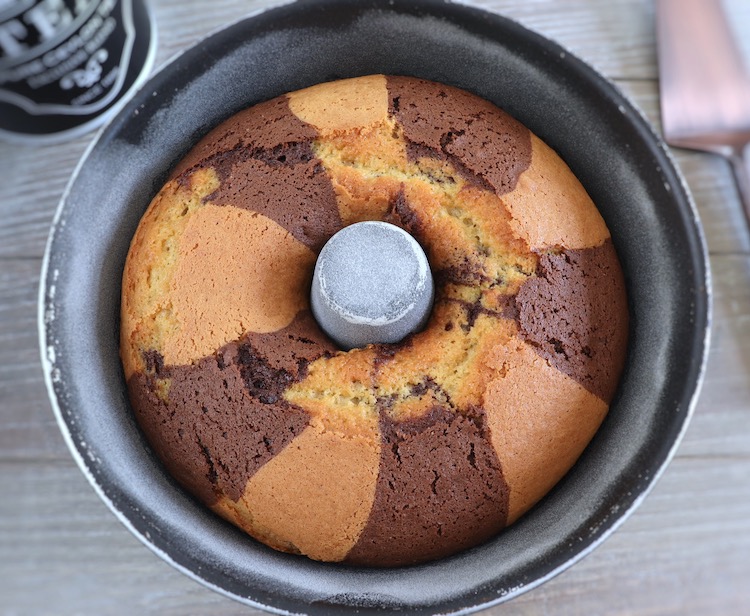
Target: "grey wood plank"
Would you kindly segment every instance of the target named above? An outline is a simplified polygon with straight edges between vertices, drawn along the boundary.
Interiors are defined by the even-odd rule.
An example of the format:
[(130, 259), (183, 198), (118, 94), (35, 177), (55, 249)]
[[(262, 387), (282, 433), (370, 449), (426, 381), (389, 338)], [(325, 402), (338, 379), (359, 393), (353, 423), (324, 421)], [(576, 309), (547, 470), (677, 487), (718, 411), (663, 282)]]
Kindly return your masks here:
[(750, 236), (739, 200), (738, 191), (729, 163), (720, 156), (675, 148), (672, 149), (678, 165), (683, 173), (697, 207), (710, 254), (750, 253)]
[(488, 10), (508, 16), (554, 40), (612, 79), (655, 79), (657, 75), (655, 52), (654, 3), (649, 1), (618, 0), (602, 3), (585, 0), (562, 0), (555, 2), (540, 0), (521, 2), (514, 0), (485, 0), (472, 3)]
[[(650, 25), (653, 11), (651, 3), (635, 3), (631, 0), (620, 0), (611, 3), (605, 12), (588, 0), (564, 0), (560, 2), (524, 3), (517, 0), (479, 0), (472, 4), (509, 16), (557, 40), (589, 61), (595, 57), (597, 67), (610, 77), (653, 78), (653, 33)], [(89, 136), (64, 144), (37, 147), (0, 144), (0, 166), (12, 181), (1, 207), (5, 221), (0, 228), (0, 257), (41, 256), (54, 211), (73, 170), (90, 139)], [(159, 43), (156, 66), (160, 66), (176, 53), (223, 25), (278, 2), (255, 0), (240, 3), (235, 0), (213, 0), (210, 11), (196, 10), (195, 2), (180, 3), (162, 0), (153, 4), (159, 28)]]
[[(594, 65), (604, 74), (617, 79), (654, 79), (656, 75), (654, 52), (654, 11), (653, 2), (635, 0), (610, 0), (605, 7), (590, 0), (535, 0), (521, 2), (517, 0), (458, 0), (464, 3), (506, 16), (542, 33)], [(235, 0), (213, 0), (210, 12), (196, 10), (196, 0), (179, 3), (162, 0), (153, 3), (159, 23), (164, 25), (160, 31), (160, 52), (157, 65), (176, 51), (194, 42), (207, 32), (266, 7), (278, 5), (280, 1), (251, 0), (239, 3)]]
[[(69, 457), (49, 408), (37, 355), (35, 308), (39, 264), (50, 222), (61, 193), (91, 135), (65, 145), (34, 148), (0, 146), (3, 192), (0, 198), (0, 494), (0, 614), (258, 614), (207, 589), (169, 567), (133, 538), (100, 501)], [(712, 257), (716, 296), (713, 336), (706, 380), (694, 418), (672, 464), (636, 513), (597, 550), (557, 578), (507, 604), (485, 612), (489, 615), (532, 614), (750, 614), (750, 526), (750, 424), (747, 420), (750, 380), (750, 238), (738, 208), (736, 192), (727, 164), (717, 157), (674, 149), (699, 209)], [(500, 12), (558, 41), (611, 78), (641, 107), (657, 129), (659, 118), (651, 0), (475, 0), (471, 3)], [(153, 0), (161, 38), (156, 66), (213, 29), (267, 5), (267, 0), (213, 0), (209, 11), (195, 1)], [(747, 0), (726, 0), (735, 10), (734, 26), (745, 32), (750, 26)]]
[[(679, 454), (709, 456), (750, 456), (750, 423), (747, 419), (747, 404), (750, 399), (750, 265), (750, 254), (715, 254), (711, 259), (714, 281), (714, 321), (707, 373), (696, 411)], [(0, 460), (68, 459), (68, 454), (49, 405), (38, 355), (36, 328), (36, 289), (38, 277), (38, 260), (12, 260), (5, 263), (10, 266), (0, 272)]]
[(746, 614), (750, 603), (750, 587), (746, 582), (750, 569), (750, 536), (746, 517), (750, 511), (750, 460), (728, 463), (724, 460), (679, 458), (674, 461), (638, 510), (597, 550), (548, 585), (518, 600), (518, 606), (528, 606), (528, 614), (560, 613), (579, 614), (739, 615)]
[(6, 182), (3, 196), (0, 200), (0, 212), (2, 219), (0, 226), (0, 259), (26, 257), (40, 257), (43, 253), (54, 212), (72, 173), (88, 142), (87, 138), (83, 137), (70, 143), (40, 147), (10, 145), (0, 142), (0, 167)]
[(175, 570), (152, 553), (122, 526), (95, 494), (75, 465), (66, 462), (57, 464), (41, 463), (0, 463), (0, 541), (3, 557), (0, 561), (0, 614), (46, 615), (187, 614), (212, 614), (221, 609), (222, 614), (261, 614), (208, 590)]
[[(637, 613), (672, 614), (741, 614), (750, 603), (750, 586), (745, 583), (750, 572), (750, 473), (750, 459), (676, 458), (642, 506), (599, 548), (560, 576), (511, 602), (487, 611), (487, 615), (524, 614), (628, 614)], [(0, 544), (4, 553), (0, 563), (0, 614), (95, 614), (102, 616), (126, 614), (258, 614), (209, 590), (168, 566), (132, 536), (101, 503), (73, 463), (19, 463), (0, 462)]]
[(47, 397), (40, 364), (37, 330), (37, 293), (41, 262), (39, 258), (26, 259), (0, 259), (0, 459), (11, 459), (68, 458), (67, 449), (60, 434)]
[(711, 259), (714, 287), (714, 309), (711, 342), (705, 380), (695, 413), (677, 455), (702, 456), (710, 452), (718, 455), (750, 457), (750, 422), (748, 418), (748, 404), (750, 396), (750, 260), (744, 255), (715, 255)]
[[(721, 156), (679, 148), (669, 148), (685, 178), (699, 213), (710, 253), (742, 252), (750, 254), (750, 236), (739, 201), (738, 190), (729, 163)], [(622, 81), (615, 83), (644, 114), (657, 134), (661, 137), (661, 122), (659, 104), (658, 82), (654, 81)]]
[[(70, 177), (85, 149), (87, 138), (69, 143), (42, 148), (0, 145), (0, 167), (9, 171), (8, 177), (13, 179), (9, 192), (0, 204), (4, 222), (0, 227), (0, 259), (39, 256), (43, 254), (53, 215)], [(686, 177), (701, 216), (710, 249), (715, 252), (750, 252), (750, 239), (739, 207), (726, 207), (737, 202), (737, 192), (728, 163), (717, 156), (674, 149), (675, 156)], [(659, 128), (658, 94), (656, 81), (621, 82), (617, 84), (642, 110), (658, 132)]]

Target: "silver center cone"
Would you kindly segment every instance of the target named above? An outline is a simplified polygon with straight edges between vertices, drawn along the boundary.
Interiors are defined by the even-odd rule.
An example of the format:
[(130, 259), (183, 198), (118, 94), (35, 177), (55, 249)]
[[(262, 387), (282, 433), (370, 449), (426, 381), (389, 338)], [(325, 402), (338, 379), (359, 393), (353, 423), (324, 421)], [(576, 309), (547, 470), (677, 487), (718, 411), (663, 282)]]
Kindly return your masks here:
[(311, 291), (311, 307), (317, 322), (330, 338), (345, 350), (376, 343), (395, 343), (424, 326), (430, 314), (434, 295), (434, 287), (429, 265), (423, 250), (413, 237), (400, 228), (385, 222), (368, 221), (353, 224), (336, 233), (324, 246), (317, 260), (314, 272)]

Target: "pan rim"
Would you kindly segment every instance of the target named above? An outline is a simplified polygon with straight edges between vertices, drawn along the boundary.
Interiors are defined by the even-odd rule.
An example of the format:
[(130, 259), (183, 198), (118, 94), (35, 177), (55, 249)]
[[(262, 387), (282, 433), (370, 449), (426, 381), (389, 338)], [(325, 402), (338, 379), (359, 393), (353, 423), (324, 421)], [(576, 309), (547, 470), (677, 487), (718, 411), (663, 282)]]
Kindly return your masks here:
[[(572, 58), (623, 101), (627, 111), (636, 114), (641, 128), (649, 132), (652, 140), (659, 148), (671, 167), (668, 171), (673, 175), (688, 205), (704, 271), (705, 327), (702, 327), (702, 353), (697, 366), (697, 377), (688, 406), (677, 437), (646, 487), (638, 496), (594, 541), (543, 576), (522, 585), (489, 602), (465, 606), (461, 610), (449, 613), (462, 614), (489, 607), (508, 600), (542, 584), (580, 560), (606, 540), (631, 514), (649, 493), (672, 459), (690, 423), (705, 375), (710, 343), (712, 312), (711, 272), (706, 241), (700, 223), (697, 209), (683, 176), (672, 154), (640, 110), (613, 84), (572, 53), (557, 43), (543, 37), (506, 17), (500, 18), (513, 23), (535, 37), (541, 38)], [(55, 388), (55, 360), (49, 354), (54, 345), (46, 320), (54, 295), (54, 271), (49, 271), (57, 231), (63, 219), (65, 207), (81, 171), (100, 142), (116, 122), (126, 114), (126, 109), (121, 111), (102, 128), (87, 148), (70, 179), (56, 210), (48, 239), (42, 264), (38, 309), (38, 324), (41, 356), (45, 382), (56, 419), (75, 461), (99, 496), (116, 516), (142, 543), (167, 562), (183, 573), (218, 592), (248, 605), (281, 614), (295, 613), (240, 596), (219, 586), (178, 562), (141, 532), (116, 505), (91, 471), (86, 459), (85, 450), (75, 438), (71, 427), (65, 419)], [(177, 60), (227, 29), (260, 15), (295, 3), (285, 2), (258, 10), (210, 33), (187, 49), (181, 51), (159, 68), (139, 90), (144, 91), (156, 76), (161, 75), (175, 64)], [(496, 18), (501, 17), (466, 3), (420, 2), (426, 6), (454, 4)], [(137, 100), (138, 92), (130, 100)]]

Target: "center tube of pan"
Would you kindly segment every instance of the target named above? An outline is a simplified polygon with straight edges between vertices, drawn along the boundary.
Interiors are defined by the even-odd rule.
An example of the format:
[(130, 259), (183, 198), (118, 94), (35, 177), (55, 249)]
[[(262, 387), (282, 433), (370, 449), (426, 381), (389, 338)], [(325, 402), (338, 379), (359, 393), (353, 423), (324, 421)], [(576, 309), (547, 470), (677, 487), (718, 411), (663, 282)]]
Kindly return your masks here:
[(311, 305), (313, 314), (323, 331), (342, 348), (346, 350), (376, 343), (395, 343), (424, 326), (429, 318), (434, 296), (433, 279), (425, 253), (413, 237), (400, 228), (385, 222), (367, 221), (350, 225), (332, 236), (320, 252), (314, 271), (311, 290)]

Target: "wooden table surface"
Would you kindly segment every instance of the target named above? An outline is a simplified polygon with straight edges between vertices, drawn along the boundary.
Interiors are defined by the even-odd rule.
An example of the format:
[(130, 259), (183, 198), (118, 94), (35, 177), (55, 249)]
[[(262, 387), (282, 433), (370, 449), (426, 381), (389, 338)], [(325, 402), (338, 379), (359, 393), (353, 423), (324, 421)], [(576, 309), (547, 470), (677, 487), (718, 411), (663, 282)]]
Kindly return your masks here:
[[(203, 587), (161, 561), (127, 531), (93, 492), (67, 450), (48, 401), (39, 358), (36, 319), (39, 275), (49, 224), (66, 183), (92, 135), (61, 145), (41, 147), (0, 146), (0, 463), (0, 614), (51, 614), (114, 614), (215, 615), (260, 613)], [(696, 200), (708, 242), (714, 285), (714, 324), (707, 374), (692, 422), (672, 463), (638, 510), (598, 549), (561, 575), (512, 601), (485, 611), (489, 615), (536, 614), (750, 614), (750, 234), (743, 218), (728, 163), (714, 156), (681, 150), (673, 151)], [(515, 19), (566, 46), (610, 78), (640, 106), (658, 129), (659, 119), (653, 0), (477, 0), (473, 3)], [(212, 30), (273, 2), (266, 0), (213, 0), (209, 3), (162, 0), (152, 2), (159, 29), (158, 65)], [(750, 1), (730, 0), (737, 30), (750, 40)]]

